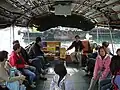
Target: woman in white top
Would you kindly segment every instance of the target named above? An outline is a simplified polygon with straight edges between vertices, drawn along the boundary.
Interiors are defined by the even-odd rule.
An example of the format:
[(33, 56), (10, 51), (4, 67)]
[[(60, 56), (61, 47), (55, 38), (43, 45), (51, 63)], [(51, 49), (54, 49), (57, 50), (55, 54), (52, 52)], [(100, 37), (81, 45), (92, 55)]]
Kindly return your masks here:
[(64, 65), (62, 64), (57, 64), (54, 69), (54, 70), (56, 74), (53, 78), (53, 79), (50, 85), (50, 90), (75, 90), (73, 85), (72, 80), (68, 79), (69, 75), (68, 76), (67, 71)]

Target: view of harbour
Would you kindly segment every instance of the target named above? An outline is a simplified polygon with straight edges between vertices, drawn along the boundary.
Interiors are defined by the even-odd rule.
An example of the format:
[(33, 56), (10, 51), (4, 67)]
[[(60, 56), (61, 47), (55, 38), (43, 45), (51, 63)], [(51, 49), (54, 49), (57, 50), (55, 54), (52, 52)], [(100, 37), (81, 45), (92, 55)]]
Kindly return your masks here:
[[(1, 30), (0, 31), (0, 42), (1, 40), (0, 46), (0, 50), (7, 50), (9, 52), (13, 51), (12, 50), (12, 45), (13, 37), (14, 36), (14, 40), (19, 40), (22, 46), (24, 47), (30, 43), (30, 42), (34, 40), (29, 40), (28, 36), (26, 39), (23, 39), (23, 34), (18, 34), (19, 29), (20, 30), (24, 31), (25, 30), (26, 32), (27, 28), (23, 28), (15, 27), (15, 31), (13, 32), (16, 34), (13, 35), (13, 33), (12, 28), (8, 28)], [(92, 37), (92, 40), (95, 42), (100, 41), (97, 43), (101, 44), (103, 41), (107, 41), (110, 42), (109, 49), (110, 47), (111, 51), (115, 53), (116, 49), (120, 47), (120, 41), (119, 36), (117, 37), (114, 35), (112, 35), (112, 39), (111, 41), (111, 36), (110, 35), (106, 37), (103, 37), (102, 34), (99, 33), (98, 35), (99, 37), (97, 40), (97, 36)], [(72, 39), (71, 37), (71, 40), (60, 40), (61, 42), (61, 46), (67, 48), (69, 45), (70, 47), (70, 45), (74, 39), (74, 35)], [(112, 43), (113, 41), (113, 46), (112, 46), (111, 42)], [(114, 47), (114, 52), (112, 48), (113, 47)], [(70, 52), (74, 50), (73, 48)]]

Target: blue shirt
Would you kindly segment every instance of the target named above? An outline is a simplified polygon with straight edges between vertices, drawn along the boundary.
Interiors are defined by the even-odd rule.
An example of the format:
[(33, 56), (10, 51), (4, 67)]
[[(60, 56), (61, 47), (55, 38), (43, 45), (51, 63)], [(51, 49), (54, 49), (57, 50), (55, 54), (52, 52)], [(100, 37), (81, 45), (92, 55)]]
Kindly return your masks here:
[(120, 75), (117, 75), (114, 80), (114, 82), (118, 87), (119, 90), (120, 90)]

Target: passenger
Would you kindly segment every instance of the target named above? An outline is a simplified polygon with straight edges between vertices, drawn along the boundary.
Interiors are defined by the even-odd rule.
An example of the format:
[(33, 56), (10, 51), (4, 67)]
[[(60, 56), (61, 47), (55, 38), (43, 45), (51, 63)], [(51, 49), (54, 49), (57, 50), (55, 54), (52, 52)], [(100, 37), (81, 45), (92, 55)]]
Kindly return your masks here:
[(94, 70), (93, 77), (91, 80), (91, 82), (88, 90), (94, 90), (95, 86), (97, 81), (99, 80), (99, 90), (103, 90), (101, 88), (103, 87), (100, 85), (102, 80), (106, 80), (106, 78), (110, 76), (110, 67), (109, 67), (111, 60), (110, 56), (108, 55), (104, 47), (100, 47), (98, 51), (98, 55), (99, 54), (96, 59)]
[(9, 61), (12, 66), (17, 68), (19, 70), (25, 75), (28, 76), (30, 85), (32, 88), (36, 87), (33, 82), (36, 76), (34, 72), (35, 72), (36, 68), (27, 64), (23, 58), (20, 54), (21, 47), (20, 44), (14, 44), (13, 46), (13, 50), (10, 56), (10, 57)]
[(86, 76), (90, 76), (93, 75), (94, 68), (97, 55), (98, 55), (98, 52), (99, 46), (97, 46), (94, 51), (94, 52), (89, 55), (88, 55), (86, 67), (82, 69), (85, 70), (87, 72)]
[(112, 90), (120, 90), (120, 49), (117, 49), (117, 56), (113, 56), (111, 60), (110, 69), (111, 72), (113, 77), (112, 82), (114, 89)]
[(33, 44), (28, 53), (31, 60), (32, 59), (37, 58), (38, 59), (42, 62), (40, 63), (44, 66), (43, 67), (41, 67), (45, 69), (46, 67), (45, 68), (46, 64), (48, 67), (49, 64), (47, 60), (46, 61), (46, 57), (44, 53), (41, 49), (42, 48), (41, 39), (42, 38), (38, 37), (37, 36), (35, 44)]
[(120, 49), (117, 49), (116, 53), (118, 57), (119, 55), (120, 57)]
[(103, 42), (102, 45), (106, 50), (108, 54), (111, 54), (109, 55), (114, 56), (114, 54), (112, 54), (109, 47), (107, 46), (109, 46), (109, 42)]
[(82, 66), (82, 61), (81, 57), (82, 51), (84, 47), (82, 43), (82, 41), (80, 41), (80, 39), (79, 35), (76, 35), (75, 37), (75, 41), (73, 41), (71, 46), (67, 49), (67, 51), (73, 48), (74, 46), (75, 48), (75, 52), (71, 53), (71, 55), (70, 55), (73, 62), (81, 64), (79, 65)]
[(73, 85), (72, 80), (69, 79), (69, 74), (68, 76), (67, 71), (64, 65), (62, 64), (59, 64), (55, 65), (55, 66), (54, 70), (56, 74), (55, 75), (53, 78), (53, 79), (50, 85), (50, 90), (75, 90)]
[[(37, 73), (40, 77), (40, 79), (45, 80), (47, 80), (47, 78), (42, 75), (46, 73), (46, 72), (47, 71), (43, 70), (40, 60), (36, 59), (29, 59), (29, 56), (25, 49), (22, 47), (21, 48), (20, 53), (23, 58), (28, 64), (33, 66), (36, 67), (36, 72), (37, 70), (36, 75)], [(13, 46), (15, 44), (19, 44), (19, 42), (20, 41), (16, 40), (13, 42)]]
[[(13, 90), (21, 90), (21, 85), (19, 85), (23, 83), (18, 82), (22, 80), (22, 81), (25, 80), (25, 76), (22, 75), (18, 76), (10, 76), (8, 73), (8, 72), (5, 67), (5, 63), (7, 60), (8, 56), (8, 52), (6, 51), (0, 51), (0, 90), (8, 90), (6, 89)], [(25, 87), (24, 90), (26, 90)], [(1, 89), (2, 88), (4, 89)]]

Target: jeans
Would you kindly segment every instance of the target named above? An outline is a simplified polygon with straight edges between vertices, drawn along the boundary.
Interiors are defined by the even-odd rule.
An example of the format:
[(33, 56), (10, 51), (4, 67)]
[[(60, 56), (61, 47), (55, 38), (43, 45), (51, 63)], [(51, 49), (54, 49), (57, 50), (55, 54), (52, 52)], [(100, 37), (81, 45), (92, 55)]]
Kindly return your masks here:
[[(30, 86), (32, 84), (36, 76), (34, 72), (35, 72), (36, 69), (30, 66), (29, 68), (22, 69), (22, 72), (26, 75), (28, 76)], [(32, 73), (32, 71), (33, 71), (33, 72)]]
[(88, 90), (94, 90), (95, 88), (95, 86), (97, 82), (98, 80), (99, 82), (98, 90), (108, 90), (106, 89), (110, 88), (111, 84), (111, 75), (109, 73), (108, 76), (103, 80), (99, 80), (100, 76), (101, 76), (101, 72), (98, 72), (98, 77), (95, 81), (93, 77), (91, 80), (90, 85)]
[(111, 78), (107, 78), (104, 80), (99, 80), (99, 90), (106, 90), (110, 88), (112, 84), (111, 82)]

